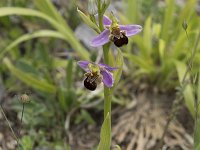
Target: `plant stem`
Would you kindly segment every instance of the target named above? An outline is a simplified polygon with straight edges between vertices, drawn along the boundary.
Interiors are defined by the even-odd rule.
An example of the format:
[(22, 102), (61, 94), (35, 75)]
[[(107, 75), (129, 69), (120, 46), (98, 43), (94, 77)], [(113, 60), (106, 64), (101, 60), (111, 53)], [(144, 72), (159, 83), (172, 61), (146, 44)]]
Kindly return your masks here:
[[(106, 146), (109, 146), (109, 150), (111, 146), (111, 108), (112, 94), (111, 89), (107, 87), (104, 84), (104, 120), (105, 120), (109, 112), (110, 117), (109, 117), (110, 119), (109, 121), (110, 125), (109, 123), (110, 128), (109, 126), (109, 131), (107, 131), (107, 136), (109, 137), (110, 141), (109, 140), (109, 145)], [(105, 64), (110, 65), (109, 62), (109, 55), (110, 43), (103, 45), (103, 50), (104, 60)], [(98, 7), (98, 15), (99, 27), (102, 32), (104, 30), (103, 23), (103, 14), (101, 12), (101, 7), (100, 2), (99, 0)]]
[(103, 46), (103, 48), (104, 60), (107, 65), (111, 65), (109, 59), (109, 52), (110, 44), (109, 43)]
[[(111, 113), (111, 104), (112, 94), (110, 88), (109, 88), (105, 86), (104, 87), (104, 120), (109, 112), (110, 115)], [(104, 60), (107, 65), (109, 65), (109, 44), (107, 44), (103, 46), (103, 48)]]
[(101, 1), (99, 0), (97, 2), (98, 11), (98, 15), (99, 27), (100, 31), (103, 31), (104, 30), (103, 23), (103, 15), (101, 11)]
[(112, 95), (111, 91), (108, 87), (104, 86), (104, 120), (109, 112), (110, 115), (111, 113), (111, 105)]
[[(105, 86), (104, 87), (104, 120), (109, 112), (110, 115), (111, 111), (111, 104), (112, 94), (110, 88), (109, 88)], [(109, 62), (109, 52), (110, 44), (108, 43), (109, 44), (105, 44), (103, 47), (103, 52), (105, 64), (110, 65)], [(99, 18), (98, 16), (99, 22), (99, 27), (102, 32), (103, 29), (103, 15), (102, 17), (101, 13), (99, 13)]]
[(24, 115), (24, 110), (25, 106), (24, 108), (24, 102), (23, 105), (21, 117), (21, 123), (22, 125), (23, 113)]
[[(109, 133), (107, 133), (110, 139), (110, 140), (109, 144), (111, 145), (111, 108), (112, 94), (111, 89), (107, 87), (104, 85), (104, 121), (106, 117), (109, 112), (110, 118), (109, 116), (110, 120), (110, 126), (109, 124), (110, 128), (109, 127), (110, 131), (107, 132)], [(103, 46), (103, 51), (105, 64), (110, 65), (109, 62), (109, 50), (110, 44), (107, 44)]]
[(99, 14), (98, 21), (102, 23), (99, 23), (100, 32), (101, 31), (105, 30), (104, 29), (103, 25), (102, 21), (103, 23), (103, 18), (102, 14)]
[[(109, 146), (111, 146), (111, 105), (112, 97), (112, 93), (110, 89), (111, 88), (109, 88), (104, 85), (104, 120), (105, 120), (108, 113), (109, 113), (110, 117), (109, 116), (110, 120), (110, 126), (109, 124), (110, 128), (109, 127), (110, 131), (106, 131), (108, 132), (107, 135), (108, 135), (110, 139)], [(105, 64), (110, 65), (109, 62), (109, 51), (110, 45), (109, 43), (103, 46), (103, 50), (104, 60)], [(103, 27), (103, 21), (102, 23), (103, 18), (104, 17), (100, 15), (99, 18), (99, 26), (101, 31), (101, 27)]]

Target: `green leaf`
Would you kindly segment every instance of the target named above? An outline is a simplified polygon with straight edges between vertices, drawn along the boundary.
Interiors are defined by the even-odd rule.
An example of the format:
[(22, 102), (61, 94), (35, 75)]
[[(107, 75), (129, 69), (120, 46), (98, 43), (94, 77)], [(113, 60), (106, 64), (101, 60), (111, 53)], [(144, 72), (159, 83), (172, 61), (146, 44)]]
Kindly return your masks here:
[(191, 25), (191, 19), (190, 21), (192, 13), (196, 13), (195, 10), (195, 8), (197, 4), (197, 0), (188, 0), (190, 1), (186, 1), (186, 4), (185, 2), (183, 9), (182, 7), (180, 14), (179, 12), (178, 21), (176, 24), (176, 26), (174, 30), (176, 34), (177, 33), (182, 32), (182, 30), (181, 26), (185, 19), (186, 20), (190, 20), (189, 22)]
[(82, 19), (87, 25), (93, 29), (98, 33), (100, 33), (100, 30), (96, 24), (90, 20), (89, 16), (86, 15), (81, 11), (77, 8), (77, 11)]
[(56, 9), (55, 7), (50, 0), (41, 0), (43, 1), (39, 0), (34, 0), (34, 2), (38, 9), (44, 13), (45, 14), (54, 19), (60, 23), (64, 25), (66, 25), (66, 23), (64, 19)]
[(26, 135), (22, 137), (20, 141), (20, 146), (19, 150), (32, 150), (33, 149), (34, 141), (31, 136)]
[(194, 150), (199, 150), (200, 148), (200, 144), (198, 144), (195, 148)]
[[(185, 87), (184, 92), (183, 90), (183, 94), (185, 101), (185, 103), (187, 107), (192, 115), (193, 117), (194, 115), (194, 97), (193, 92), (192, 85), (188, 83)], [(187, 68), (186, 65), (187, 64), (183, 64), (185, 63), (179, 61), (175, 61), (175, 63), (179, 79), (180, 84), (182, 84), (182, 83), (184, 76), (185, 73)], [(189, 75), (187, 75), (186, 80), (186, 81), (189, 80)]]
[(149, 74), (150, 73), (154, 70), (153, 66), (149, 61), (145, 59), (140, 57), (141, 56), (132, 55), (134, 54), (123, 53), (123, 56), (126, 57), (131, 61), (136, 64), (142, 69), (143, 69), (143, 71)]
[(55, 93), (56, 91), (56, 90), (55, 86), (48, 83), (45, 80), (41, 79), (43, 80), (39, 79), (36, 79), (32, 74), (24, 72), (15, 67), (8, 58), (4, 58), (3, 61), (3, 62), (8, 68), (12, 74), (18, 78), (23, 82), (32, 87), (39, 90), (50, 93)]
[(173, 51), (171, 51), (171, 57), (172, 55), (175, 60), (177, 58), (180, 57), (181, 53), (182, 55), (184, 51), (182, 50), (184, 50), (186, 46), (185, 46), (187, 43), (187, 37), (184, 31), (183, 33), (182, 31), (181, 35), (180, 33), (176, 40), (173, 48)]
[[(197, 89), (198, 87), (197, 92), (197, 99), (199, 104), (200, 102), (200, 69), (199, 71), (198, 79), (198, 83), (197, 87), (198, 85)], [(200, 113), (200, 111), (198, 112)], [(199, 109), (200, 109), (200, 108), (199, 107)], [(200, 115), (200, 114), (199, 114), (199, 115)]]
[[(175, 61), (175, 63), (178, 75), (179, 79), (179, 83), (182, 83), (182, 81), (184, 77), (184, 75), (186, 71), (187, 67), (185, 63), (179, 61)], [(190, 78), (188, 77), (187, 75), (186, 80)]]
[(114, 146), (116, 147), (116, 150), (121, 150), (120, 146), (118, 145)]
[(110, 127), (111, 123), (111, 118), (109, 113), (108, 113), (105, 119), (101, 128), (100, 138), (100, 142), (98, 146), (98, 150), (110, 150), (111, 140), (110, 134), (111, 132), (111, 125)]
[(200, 119), (198, 118), (195, 123), (195, 127), (194, 136), (194, 150), (199, 150), (200, 148)]
[(64, 25), (61, 23), (45, 14), (39, 11), (34, 10), (25, 8), (13, 7), (4, 7), (0, 8), (0, 17), (11, 15), (16, 15), (33, 16), (38, 17), (43, 19), (47, 21), (57, 30), (64, 36), (66, 41), (76, 50), (81, 58), (89, 60), (90, 59), (90, 55), (88, 51), (81, 45), (75, 36), (73, 32), (67, 25), (68, 24)]
[(51, 67), (56, 68), (61, 67), (65, 68), (67, 65), (68, 61), (64, 59), (56, 58), (58, 57), (54, 57), (52, 58), (53, 66)]
[(46, 30), (39, 30), (41, 31), (37, 31), (32, 33), (25, 34), (21, 36), (11, 43), (4, 49), (1, 51), (0, 52), (0, 59), (2, 59), (2, 58), (6, 52), (8, 52), (14, 48), (14, 47), (23, 42), (34, 38), (45, 37), (50, 37), (59, 38), (64, 40), (66, 38), (63, 35), (56, 31)]
[(143, 41), (145, 41), (145, 45), (146, 49), (144, 56), (145, 57), (149, 58), (151, 54), (152, 50), (152, 29), (151, 24), (152, 20), (151, 17), (148, 17), (146, 21), (145, 22), (144, 29), (143, 34), (144, 32)]
[(152, 34), (155, 38), (159, 38), (161, 30), (161, 24), (157, 23), (155, 23), (154, 22), (153, 27), (152, 31), (153, 29)]
[(59, 87), (57, 91), (57, 94), (60, 106), (64, 112), (67, 111), (68, 105), (67, 104), (65, 95), (66, 91), (64, 88), (60, 87)]
[(66, 149), (67, 150), (71, 150), (70, 145), (67, 144)]
[[(131, 22), (136, 22), (136, 24), (139, 20), (139, 11), (140, 13), (139, 8), (140, 7), (139, 4), (140, 4), (139, 0), (128, 0), (128, 5), (126, 6), (128, 6), (127, 10), (127, 14), (126, 14), (128, 18)], [(133, 12), (134, 9), (134, 14)]]
[(173, 15), (175, 8), (175, 0), (166, 0), (166, 2), (167, 6), (165, 10), (165, 14), (163, 23), (162, 27), (161, 38), (166, 41), (167, 44), (167, 42), (169, 37), (170, 25), (174, 24), (172, 23), (173, 21), (174, 16)]
[(186, 105), (193, 117), (194, 115), (194, 98), (192, 86), (191, 84), (188, 84), (185, 88), (184, 92), (183, 92)]
[(147, 54), (147, 50), (148, 51), (143, 38), (141, 35), (137, 35), (133, 38), (130, 38), (130, 45), (132, 43), (133, 45), (133, 43), (137, 45), (139, 50), (140, 50), (139, 53), (140, 55), (144, 57), (144, 56), (148, 56), (145, 54)]
[(161, 39), (159, 41), (159, 48), (160, 60), (162, 61), (164, 58), (164, 52), (165, 48), (166, 44), (165, 46), (165, 41)]
[(90, 116), (90, 112), (89, 114), (88, 111), (82, 109), (81, 112), (82, 118), (90, 124), (95, 124), (95, 122), (91, 115)]

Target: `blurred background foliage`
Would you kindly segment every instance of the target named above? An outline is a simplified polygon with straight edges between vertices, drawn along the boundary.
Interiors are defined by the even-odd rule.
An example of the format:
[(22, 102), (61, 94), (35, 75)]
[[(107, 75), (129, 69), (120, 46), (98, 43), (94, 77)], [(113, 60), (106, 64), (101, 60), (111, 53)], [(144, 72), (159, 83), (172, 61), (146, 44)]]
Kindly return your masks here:
[[(77, 7), (87, 13), (87, 1), (83, 1), (41, 0), (28, 1), (24, 0), (1, 0), (0, 5), (0, 76), (1, 83), (5, 92), (1, 99), (1, 103), (10, 100), (6, 106), (18, 113), (19, 120), (21, 116), (22, 105), (18, 100), (20, 94), (26, 93), (30, 96), (31, 102), (25, 105), (25, 111), (23, 119), (24, 128), (23, 131), (26, 136), (22, 136), (22, 144), (29, 149), (33, 146), (48, 146), (58, 150), (68, 146), (64, 141), (65, 134), (71, 127), (70, 125), (78, 124), (83, 121), (89, 124), (95, 124), (94, 117), (94, 112), (98, 112), (102, 111), (103, 98), (102, 87), (92, 93), (84, 89), (82, 85), (83, 73), (76, 65), (76, 61), (81, 59), (94, 60), (99, 57), (99, 53), (93, 51), (99, 51), (87, 47), (74, 33), (82, 22), (81, 18), (77, 12)], [(129, 44), (121, 49), (125, 60), (122, 77), (114, 97), (113, 102), (118, 105), (128, 105), (131, 100), (129, 93), (137, 89), (142, 89), (145, 83), (146, 90), (153, 89), (158, 92), (162, 92), (170, 95), (174, 92), (176, 87), (180, 85), (193, 47), (199, 31), (200, 23), (199, 11), (197, 8), (197, 0), (189, 0), (180, 4), (173, 0), (160, 1), (154, 0), (143, 1), (137, 0), (128, 0), (128, 2), (120, 1), (114, 2), (109, 10), (115, 9), (119, 16), (120, 24), (139, 24), (143, 26), (143, 32), (131, 38)], [(184, 91), (185, 103), (193, 116), (194, 114), (194, 88), (200, 90), (200, 81), (196, 87), (189, 81)], [(195, 57), (193, 66), (188, 75), (188, 80), (194, 78), (199, 71), (200, 61), (200, 54), (198, 45), (198, 51)], [(185, 20), (188, 24), (187, 31), (183, 29), (182, 24)]]

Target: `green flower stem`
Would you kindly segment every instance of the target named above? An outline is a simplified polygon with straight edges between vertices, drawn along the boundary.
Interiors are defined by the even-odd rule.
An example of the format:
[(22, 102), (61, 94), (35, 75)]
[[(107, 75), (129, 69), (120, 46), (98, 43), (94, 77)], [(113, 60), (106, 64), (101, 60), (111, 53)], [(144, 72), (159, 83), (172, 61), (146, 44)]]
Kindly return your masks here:
[(111, 113), (111, 105), (112, 95), (111, 91), (108, 87), (104, 86), (104, 120), (109, 112), (110, 115)]
[[(110, 129), (108, 132), (107, 130), (107, 137), (108, 135), (110, 140), (109, 144), (109, 148), (111, 146), (111, 105), (112, 97), (112, 93), (111, 89), (107, 87), (104, 84), (104, 120), (106, 119), (108, 112), (110, 116), (110, 118), (109, 116), (110, 120), (109, 123), (110, 121), (109, 127), (110, 125), (109, 129)], [(103, 46), (103, 48), (104, 60), (107, 65), (111, 65), (109, 63), (109, 50), (110, 44), (107, 44)]]
[[(112, 94), (110, 88), (109, 88), (105, 86), (104, 87), (104, 100), (105, 98), (104, 103), (104, 120), (109, 112), (110, 115), (111, 111), (111, 104)], [(103, 47), (103, 51), (105, 64), (110, 65), (109, 62), (109, 53), (110, 43), (106, 44)], [(98, 16), (99, 22), (99, 27), (102, 32), (103, 30), (103, 16), (100, 12), (99, 10), (99, 18)]]
[(103, 50), (104, 60), (107, 65), (111, 65), (109, 59), (109, 53), (110, 43), (107, 44), (103, 46)]
[[(101, 14), (99, 14), (99, 22), (103, 22), (103, 15)], [(103, 30), (103, 23), (99, 23), (99, 27), (102, 32)]]
[(103, 16), (101, 8), (101, 0), (98, 0), (97, 3), (98, 11), (98, 15), (99, 27), (100, 31), (103, 31), (104, 30), (103, 23)]
[[(104, 120), (106, 119), (108, 112), (110, 116), (109, 119), (110, 117), (109, 131), (107, 131), (107, 135), (109, 138), (110, 139), (109, 144), (108, 146), (111, 147), (111, 108), (112, 94), (111, 89), (107, 87), (104, 84)], [(103, 46), (103, 52), (105, 64), (110, 65), (109, 62), (109, 55), (110, 43), (109, 43)], [(97, 7), (99, 7), (98, 10), (99, 10), (98, 13), (99, 27), (102, 32), (104, 30), (103, 23), (103, 14), (101, 13), (100, 6)]]
[[(105, 86), (104, 87), (104, 120), (109, 112), (110, 115), (111, 113), (111, 104), (112, 94), (110, 88), (109, 88)], [(110, 44), (107, 44), (103, 46), (103, 48), (104, 60), (107, 65), (111, 65), (109, 63), (109, 50)]]
[(103, 23), (103, 16), (100, 12), (98, 16), (99, 26), (100, 30), (103, 31), (104, 30)]

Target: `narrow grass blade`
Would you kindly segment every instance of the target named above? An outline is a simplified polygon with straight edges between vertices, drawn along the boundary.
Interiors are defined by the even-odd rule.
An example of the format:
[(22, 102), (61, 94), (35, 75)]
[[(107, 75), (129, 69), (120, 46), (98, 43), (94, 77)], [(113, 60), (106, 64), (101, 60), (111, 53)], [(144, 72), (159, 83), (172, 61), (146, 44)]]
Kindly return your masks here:
[(17, 15), (32, 16), (41, 18), (47, 21), (57, 30), (64, 36), (65, 36), (65, 40), (73, 47), (75, 51), (77, 51), (80, 57), (84, 59), (89, 60), (90, 59), (90, 55), (88, 51), (79, 43), (72, 30), (60, 23), (54, 19), (43, 13), (42, 12), (30, 9), (17, 7), (3, 7), (1, 8), (0, 9), (0, 17), (11, 15)]
[(121, 150), (120, 146), (118, 145), (114, 146), (116, 147), (116, 150)]
[(45, 80), (37, 79), (29, 73), (24, 72), (14, 66), (8, 58), (4, 58), (3, 61), (3, 62), (8, 68), (12, 74), (31, 87), (32, 87), (39, 90), (50, 93), (55, 93), (56, 91), (56, 90), (55, 86), (48, 83)]
[(175, 0), (166, 0), (167, 8), (166, 6), (164, 20), (163, 22), (161, 34), (161, 38), (166, 41), (167, 44), (167, 42), (169, 37), (170, 25), (174, 24), (172, 23), (173, 21), (174, 16), (173, 16), (175, 8)]
[(151, 24), (152, 26), (152, 21), (151, 17), (148, 17), (145, 23), (144, 29), (143, 33), (144, 33), (143, 37), (143, 41), (145, 41), (145, 48), (146, 46), (145, 50), (147, 51), (143, 51), (146, 53), (144, 53), (144, 57), (150, 58), (149, 57), (151, 56), (152, 50), (152, 29)]
[(154, 69), (152, 64), (149, 63), (151, 62), (147, 62), (149, 61), (142, 58), (139, 56), (124, 53), (123, 56), (126, 57), (131, 61), (137, 65), (147, 73), (148, 73), (148, 74), (152, 72), (153, 70)]
[(159, 42), (159, 50), (160, 60), (163, 61), (164, 59), (164, 54), (165, 50), (164, 52), (165, 48), (166, 45), (164, 40), (160, 39)]
[(197, 0), (189, 0), (188, 2), (187, 0), (183, 8), (179, 14), (180, 14), (178, 18), (178, 22), (177, 22), (175, 30), (174, 30), (177, 35), (182, 29), (181, 26), (184, 20), (189, 20), (192, 14), (195, 13), (196, 13), (195, 8), (197, 4), (196, 5)]
[[(192, 88), (191, 84), (188, 83), (185, 87), (184, 91), (183, 92), (184, 97), (185, 101), (185, 103), (187, 107), (192, 115), (193, 117), (194, 115), (194, 97)], [(175, 63), (177, 72), (178, 74), (180, 84), (182, 84), (182, 81), (184, 77), (185, 71), (186, 73), (186, 64), (182, 63), (184, 62), (176, 61)], [(189, 76), (187, 76), (186, 79), (186, 81), (189, 80)]]
[[(85, 51), (84, 53), (85, 56), (88, 55), (87, 58), (89, 55), (89, 54), (82, 45), (81, 46), (79, 42), (78, 42), (76, 37), (75, 37), (73, 32), (70, 27), (65, 20), (57, 10), (50, 0), (36, 0), (34, 1), (36, 5), (42, 12), (58, 22), (65, 30), (65, 33), (63, 30), (62, 32), (67, 34), (67, 36), (66, 37), (70, 44), (75, 44), (77, 45), (72, 45), (70, 46), (75, 47), (74, 49), (78, 48), (81, 49), (76, 51), (80, 51), (80, 50)], [(82, 52), (81, 54), (83, 54)]]
[[(140, 1), (138, 0), (128, 0), (127, 16), (129, 20), (133, 23), (136, 22), (134, 23), (138, 23), (139, 19), (139, 11), (140, 13), (139, 8)], [(133, 12), (134, 10), (134, 14)]]
[(37, 8), (45, 14), (54, 19), (60, 23), (64, 25), (66, 25), (66, 23), (62, 16), (60, 14), (56, 9), (55, 7), (50, 0), (41, 0), (43, 1), (39, 0), (34, 0), (34, 2)]
[(0, 59), (2, 59), (5, 53), (11, 51), (13, 48), (19, 44), (28, 40), (30, 40), (34, 38), (45, 37), (52, 37), (61, 39), (65, 40), (65, 39), (64, 35), (63, 35), (56, 31), (46, 30), (39, 30), (41, 31), (37, 31), (32, 33), (25, 34), (21, 36), (11, 43), (4, 49), (0, 51)]
[[(197, 99), (199, 104), (200, 103), (200, 69), (199, 69), (199, 75), (198, 75)], [(200, 105), (200, 104), (199, 105)], [(200, 106), (199, 106), (200, 107)], [(200, 113), (200, 112), (199, 113)]]

